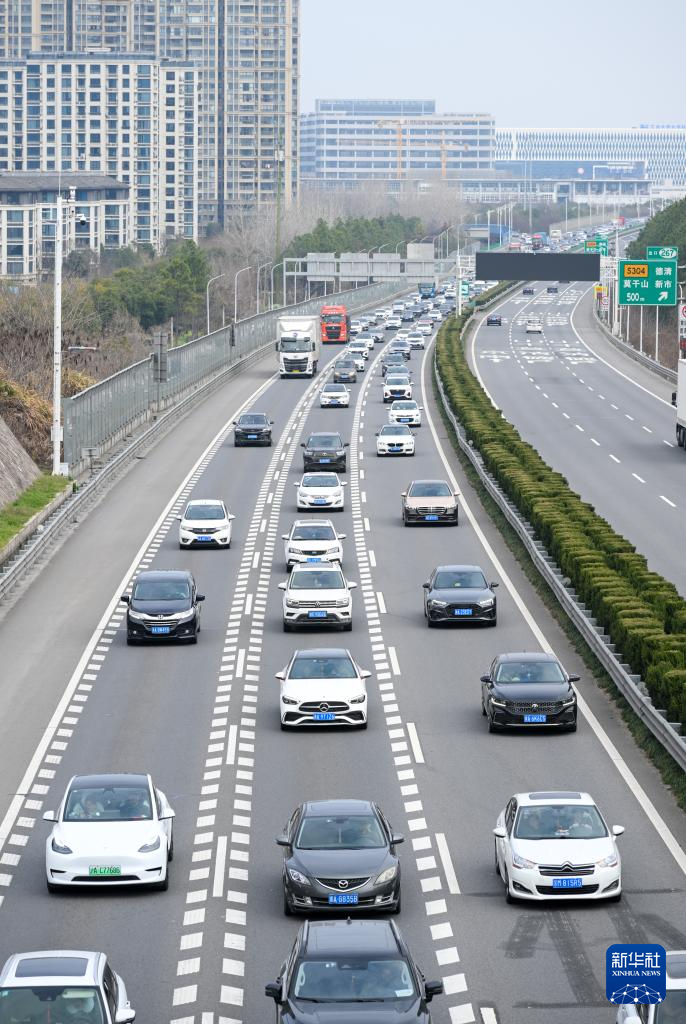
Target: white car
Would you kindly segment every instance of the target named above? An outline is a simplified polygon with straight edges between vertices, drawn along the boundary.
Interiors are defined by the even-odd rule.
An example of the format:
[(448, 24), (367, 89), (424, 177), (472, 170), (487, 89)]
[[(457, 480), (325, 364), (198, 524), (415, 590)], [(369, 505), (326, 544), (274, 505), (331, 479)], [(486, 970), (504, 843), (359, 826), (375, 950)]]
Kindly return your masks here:
[(112, 773), (73, 776), (58, 811), (47, 811), (42, 818), (54, 824), (46, 843), (46, 866), (47, 886), (50, 893), (75, 884), (91, 886), (145, 885), (164, 890), (168, 888), (168, 863), (173, 856), (172, 810), (164, 793), (155, 788), (149, 775), (137, 773)]
[(383, 403), (392, 402), (397, 399), (412, 399), (412, 383), (407, 375), (399, 374), (389, 373), (383, 378)]
[(416, 401), (411, 399), (407, 400), (394, 400), (389, 411), (389, 423), (394, 424), (406, 424), (413, 427), (417, 427), (421, 426), (422, 420), (422, 413), (423, 407), (420, 407)]
[(389, 316), (391, 311), (388, 309), (378, 309), (374, 311), (378, 321), (379, 320), (385, 320)]
[(425, 336), (420, 330), (414, 330), (408, 333), (406, 340), (412, 349), (419, 349), (423, 350), (425, 347)]
[(350, 342), (347, 348), (347, 351), (354, 356), (361, 355), (366, 361), (369, 357), (369, 349), (365, 341), (354, 340)]
[(303, 474), (302, 480), (293, 484), (297, 487), (296, 506), (298, 511), (306, 511), (311, 509), (320, 510), (328, 509), (342, 511), (344, 507), (344, 488), (347, 484), (341, 481), (336, 473), (328, 472), (308, 472)]
[(283, 534), (285, 559), (288, 571), (295, 564), (302, 562), (311, 563), (324, 561), (342, 564), (343, 558), (342, 542), (347, 536), (343, 533), (338, 533), (329, 519), (309, 519), (295, 521), (289, 533)]
[(400, 316), (392, 315), (387, 317), (385, 323), (385, 330), (399, 330), (402, 326), (402, 322)]
[(367, 349), (367, 355), (373, 350), (376, 340), (377, 333), (375, 327), (371, 327), (362, 332), (356, 337), (355, 342), (357, 344), (364, 343)]
[(529, 318), (526, 323), (526, 333), (543, 333), (543, 324), (541, 319), (535, 318)]
[(622, 825), (609, 828), (589, 793), (573, 791), (515, 793), (499, 816), (494, 830), (496, 867), (505, 887), (506, 901), (510, 903), (517, 899), (536, 901), (577, 899), (585, 897), (592, 900), (610, 899), (616, 901), (621, 898), (621, 860), (615, 839), (626, 831)]
[(350, 323), (349, 330), (350, 335), (353, 336), (359, 333), (363, 330), (363, 326), (362, 322), (358, 319), (352, 319)]
[(433, 322), (435, 325), (441, 322), (443, 318), (443, 314), (438, 309), (434, 309), (429, 311), (426, 318)]
[(357, 372), (364, 372), (367, 356), (365, 352), (353, 350), (349, 344), (339, 358), (350, 359), (354, 364)]
[(280, 681), (280, 716), (282, 729), (306, 725), (350, 725), (365, 729), (367, 725), (367, 701), (366, 680), (372, 673), (360, 668), (347, 650), (335, 648), (315, 648), (307, 650), (296, 651), (288, 665), (275, 675)]
[(320, 389), (320, 407), (348, 407), (350, 402), (350, 391), (344, 384), (340, 383), (328, 382)]
[(222, 499), (196, 499), (189, 502), (183, 514), (177, 517), (179, 521), (179, 548), (189, 548), (195, 545), (208, 547), (213, 546), (230, 548), (232, 528), (231, 524), (235, 516), (229, 513)]
[(394, 338), (392, 343), (398, 341), (406, 341), (408, 336), (411, 332), (410, 329), (403, 328), (397, 332)]
[(356, 583), (346, 581), (340, 566), (326, 561), (320, 561), (316, 564), (304, 563), (295, 565), (288, 580), (279, 584), (279, 589), (285, 591), (283, 601), (283, 630), (288, 633), (296, 626), (313, 627), (336, 626), (345, 631), (352, 630), (352, 590), (358, 587)]
[(394, 455), (400, 455), (415, 456), (415, 437), (409, 427), (404, 424), (385, 424), (376, 434), (376, 442), (377, 456)]
[(427, 317), (422, 317), (416, 322), (414, 330), (425, 336), (430, 336), (433, 332), (434, 326), (432, 321)]

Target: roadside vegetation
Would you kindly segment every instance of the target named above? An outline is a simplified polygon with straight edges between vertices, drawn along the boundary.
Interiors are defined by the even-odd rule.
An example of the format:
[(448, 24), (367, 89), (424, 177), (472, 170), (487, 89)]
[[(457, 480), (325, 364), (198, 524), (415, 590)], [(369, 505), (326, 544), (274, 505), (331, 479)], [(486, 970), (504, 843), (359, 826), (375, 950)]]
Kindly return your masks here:
[(70, 485), (63, 477), (55, 477), (45, 474), (40, 477), (14, 501), (0, 510), (0, 550), (16, 536), (32, 517), (45, 508), (54, 497)]

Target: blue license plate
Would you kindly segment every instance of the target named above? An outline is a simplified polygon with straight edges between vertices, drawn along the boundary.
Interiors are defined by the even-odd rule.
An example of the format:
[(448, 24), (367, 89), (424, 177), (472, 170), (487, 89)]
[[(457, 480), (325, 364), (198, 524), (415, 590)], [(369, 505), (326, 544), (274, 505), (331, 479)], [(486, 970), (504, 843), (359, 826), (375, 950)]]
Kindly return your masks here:
[(399, 418), (399, 420), (400, 423), (406, 423), (410, 422), (410, 418), (408, 417), (403, 417)]
[(402, 446), (398, 445), (390, 445), (389, 447), (389, 451), (393, 452), (397, 452), (402, 450)]
[(523, 722), (533, 724), (541, 724), (546, 723), (547, 719), (547, 715), (543, 714), (529, 714), (524, 716)]
[(326, 618), (327, 614), (326, 610), (309, 610), (308, 613), (308, 618), (317, 619)]
[(354, 905), (358, 904), (358, 893), (340, 893), (338, 894), (332, 894), (328, 895), (328, 903), (332, 905)]
[(553, 878), (553, 888), (560, 889), (571, 889), (582, 888), (583, 884), (583, 879), (580, 877), (563, 877), (561, 878)]
[(314, 504), (321, 505), (323, 505), (327, 503), (327, 499), (323, 498), (315, 498), (314, 500)]
[(460, 608), (452, 610), (455, 616), (472, 616), (473, 610), (469, 608)]
[(211, 536), (207, 535), (201, 535), (194, 538), (199, 542), (209, 542), (213, 539)]
[(151, 634), (161, 635), (165, 635), (170, 633), (170, 626), (151, 626)]
[(427, 515), (424, 517), (426, 522), (427, 521), (438, 521), (439, 517), (440, 516), (433, 514), (435, 515)]
[(334, 721), (336, 717), (334, 713), (328, 712), (315, 712), (313, 715), (313, 721)]
[(307, 562), (319, 562), (322, 560), (320, 556), (308, 556), (306, 559)]
[(252, 440), (257, 439), (257, 435), (255, 434), (250, 434), (246, 436), (248, 437), (248, 439)]
[(320, 458), (319, 460), (320, 464), (327, 464), (331, 462), (331, 458)]

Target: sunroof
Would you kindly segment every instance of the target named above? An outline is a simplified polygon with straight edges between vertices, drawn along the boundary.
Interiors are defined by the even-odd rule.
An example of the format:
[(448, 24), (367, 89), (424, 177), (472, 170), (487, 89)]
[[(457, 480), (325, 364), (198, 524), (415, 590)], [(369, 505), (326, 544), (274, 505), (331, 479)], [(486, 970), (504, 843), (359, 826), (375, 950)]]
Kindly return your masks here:
[(85, 958), (69, 957), (37, 957), (35, 958), (24, 958), (19, 964), (15, 973), (16, 978), (37, 977), (83, 977), (86, 972), (88, 962)]

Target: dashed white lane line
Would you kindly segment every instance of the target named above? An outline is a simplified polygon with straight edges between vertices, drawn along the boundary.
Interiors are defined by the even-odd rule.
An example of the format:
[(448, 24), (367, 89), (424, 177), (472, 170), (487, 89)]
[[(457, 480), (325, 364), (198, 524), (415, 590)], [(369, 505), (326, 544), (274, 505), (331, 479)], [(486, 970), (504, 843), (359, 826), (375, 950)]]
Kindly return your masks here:
[(594, 438), (590, 438), (591, 442), (595, 445), (599, 447), (601, 446), (599, 441), (598, 441)]
[(663, 439), (662, 443), (672, 448), (676, 446), (673, 443)]
[(615, 462), (615, 463), (620, 464), (621, 460), (614, 455), (610, 453), (609, 458)]
[(646, 483), (645, 479), (644, 479), (637, 474), (636, 473), (632, 473), (632, 477), (633, 477), (639, 482), (642, 484)]
[(498, 1024), (497, 1016), (494, 1009), (489, 1007), (482, 1007), (480, 1011), (482, 1019), (482, 1024)]
[(575, 424), (575, 428), (581, 432), (584, 432), (584, 428), (578, 424)]
[(417, 729), (415, 723), (409, 722), (407, 724), (407, 731), (411, 747), (415, 760), (419, 764), (425, 764), (425, 759), (418, 735)]
[(217, 840), (217, 848), (215, 864), (215, 871), (213, 880), (212, 893), (212, 897), (221, 897), (223, 893), (226, 863), (227, 845), (227, 836), (219, 836)]
[(642, 430), (643, 430), (648, 433), (651, 434), (653, 433), (652, 429), (646, 426), (647, 425), (642, 425)]
[(443, 833), (435, 833), (436, 843), (446, 879), (449, 892), (454, 895), (460, 895), (460, 889), (450, 853), (447, 841)]
[(635, 419), (634, 417), (627, 413), (625, 413), (625, 417), (629, 420), (633, 422)]
[(394, 675), (399, 676), (401, 672), (396, 650), (394, 646), (388, 646), (388, 653), (392, 669)]
[(381, 614), (386, 614), (387, 611), (383, 594), (380, 590), (376, 593), (379, 610)]
[(676, 508), (676, 504), (669, 499), (665, 496), (663, 495), (659, 495), (660, 499), (668, 505), (673, 508)]
[(562, 414), (564, 418), (568, 420), (570, 419), (570, 415), (565, 412), (562, 413)]

